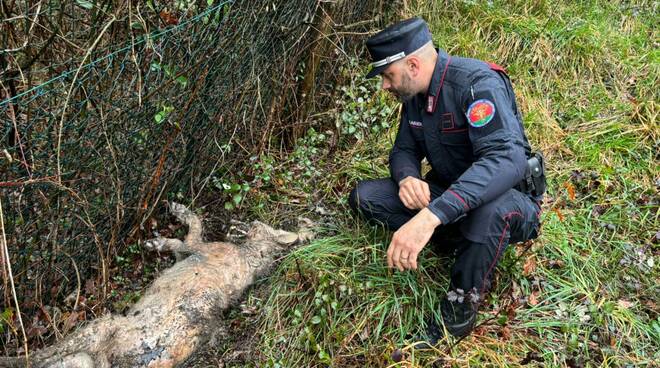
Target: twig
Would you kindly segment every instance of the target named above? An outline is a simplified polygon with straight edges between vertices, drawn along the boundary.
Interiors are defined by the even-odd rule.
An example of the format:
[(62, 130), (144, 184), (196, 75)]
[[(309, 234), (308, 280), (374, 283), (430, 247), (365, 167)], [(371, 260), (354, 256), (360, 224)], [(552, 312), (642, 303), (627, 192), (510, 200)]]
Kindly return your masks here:
[(15, 304), (16, 308), (16, 311), (23, 336), (23, 341), (25, 353), (26, 365), (29, 366), (29, 358), (28, 343), (26, 334), (23, 323), (19, 305), (12, 272), (10, 258), (6, 238), (2, 205), (0, 199), (0, 227), (2, 234), (3, 257), (5, 258), (7, 266), (8, 273), (8, 277), (10, 282)]
[(109, 247), (113, 247), (115, 240), (115, 235), (118, 230), (117, 228), (120, 224), (123, 213), (123, 209), (124, 205), (122, 199), (122, 184), (120, 176), (120, 170), (117, 163), (117, 157), (113, 146), (108, 134), (108, 127), (107, 127), (102, 105), (100, 105), (98, 109), (101, 120), (101, 124), (103, 124), (103, 130), (102, 132), (105, 138), (108, 149), (110, 153), (115, 171), (115, 185), (116, 189), (115, 194), (117, 199), (117, 203), (115, 207), (116, 221), (112, 231)]
[[(14, 133), (16, 140), (17, 140), (21, 155), (21, 160), (23, 165), (24, 165), (29, 177), (31, 178), (32, 174), (28, 163), (27, 162), (22, 142), (21, 136), (20, 136), (16, 120), (15, 108), (13, 102), (8, 104), (11, 119), (13, 123)], [(0, 80), (0, 85), (8, 97), (13, 97)]]
[(75, 302), (73, 307), (73, 311), (76, 311), (78, 307), (79, 300), (82, 286), (81, 284), (81, 280), (80, 273), (74, 258), (66, 252), (61, 252), (65, 255), (71, 260), (74, 269), (76, 273), (77, 281), (77, 286), (76, 297)]
[[(26, 35), (25, 34), (25, 39), (23, 45), (17, 48), (11, 49), (5, 49), (1, 51), (4, 53), (9, 53), (19, 51), (26, 47), (29, 43), (30, 35), (31, 34), (38, 17), (40, 13), (42, 2), (40, 1), (37, 6), (36, 14), (35, 15), (31, 25)], [(30, 10), (26, 8), (26, 12)]]
[(116, 18), (113, 14), (112, 19), (111, 19), (102, 30), (92, 45), (87, 51), (78, 68), (70, 85), (63, 107), (58, 129), (58, 137), (56, 157), (57, 157), (57, 175), (58, 181), (61, 185), (61, 165), (60, 161), (61, 153), (61, 143), (63, 124), (66, 112), (71, 95), (79, 74), (87, 59), (109, 27), (113, 24)]
[[(135, 39), (134, 34), (132, 30), (132, 20), (133, 14), (131, 1), (128, 2), (129, 18), (129, 31), (131, 39), (131, 58), (135, 64), (137, 75), (137, 82), (138, 102), (138, 106), (142, 108), (142, 75), (140, 66), (137, 60), (135, 49)], [(145, 33), (147, 29), (143, 23), (143, 27), (145, 27)]]
[(48, 176), (50, 177), (39, 178), (26, 180), (24, 181), (18, 181), (0, 182), (0, 188), (3, 187), (18, 187), (39, 183), (47, 183), (52, 182), (52, 179), (56, 178), (53, 176)]
[(103, 251), (103, 248), (101, 240), (99, 237), (95, 227), (91, 220), (86, 208), (83, 206), (83, 214), (85, 215), (85, 219), (81, 216), (76, 214), (75, 216), (89, 228), (92, 233), (95, 243), (97, 246), (97, 251), (99, 254), (101, 264), (102, 280), (103, 283), (102, 288), (103, 296), (102, 294), (102, 299), (106, 299), (107, 292), (108, 274), (107, 269), (106, 256)]
[[(214, 142), (216, 146), (220, 151), (221, 154), (219, 159), (215, 163), (213, 167), (210, 171), (208, 176), (204, 179), (201, 186), (196, 195), (194, 195), (191, 203), (191, 207), (195, 202), (215, 173), (218, 165), (224, 165), (225, 159), (225, 150), (218, 144), (217, 139), (214, 138)], [(235, 125), (234, 131), (228, 141), (227, 145), (230, 145), (236, 131), (239, 125)], [(194, 188), (191, 184), (191, 192), (194, 192)], [(220, 119), (220, 124), (222, 121), (222, 116)]]

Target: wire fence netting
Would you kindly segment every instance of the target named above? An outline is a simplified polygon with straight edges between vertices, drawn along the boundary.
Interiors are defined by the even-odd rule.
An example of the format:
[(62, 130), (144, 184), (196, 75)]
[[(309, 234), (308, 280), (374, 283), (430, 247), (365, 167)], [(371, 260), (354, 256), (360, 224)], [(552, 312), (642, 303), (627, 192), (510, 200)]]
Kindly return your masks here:
[[(341, 64), (358, 50), (366, 34), (381, 25), (383, 1), (323, 1), (315, 0), (271, 1), (175, 2), (170, 11), (143, 7), (143, 14), (115, 11), (109, 6), (86, 17), (79, 15), (95, 3), (81, 0), (67, 6), (50, 2), (26, 9), (25, 20), (65, 13), (86, 32), (78, 31), (72, 24), (70, 37), (86, 37), (86, 48), (72, 48), (71, 54), (57, 55), (56, 43), (66, 44), (58, 37), (44, 36), (42, 51), (52, 56), (50, 63), (33, 63), (28, 69), (9, 72), (8, 57), (12, 55), (6, 46), (0, 94), (0, 186), (5, 232), (19, 301), (25, 304), (24, 314), (42, 304), (56, 305), (77, 288), (76, 279), (96, 278), (104, 286), (109, 280), (108, 262), (129, 242), (150, 235), (143, 224), (171, 193), (179, 192), (191, 199), (203, 190), (211, 174), (221, 176), (248, 164), (247, 158), (275, 146), (287, 145), (299, 134), (309, 113), (332, 102), (332, 90)], [(9, 302), (6, 260), (3, 260), (4, 302)], [(149, 22), (149, 11), (158, 20)]]

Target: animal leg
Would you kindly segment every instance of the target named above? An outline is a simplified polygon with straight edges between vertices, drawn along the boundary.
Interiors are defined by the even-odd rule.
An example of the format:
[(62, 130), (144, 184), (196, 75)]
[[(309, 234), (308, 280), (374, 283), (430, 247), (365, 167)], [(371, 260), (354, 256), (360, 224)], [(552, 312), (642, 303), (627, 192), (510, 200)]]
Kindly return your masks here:
[(178, 239), (158, 237), (153, 239), (148, 240), (144, 243), (144, 247), (149, 250), (153, 251), (164, 252), (174, 252), (185, 251), (187, 247), (186, 247), (182, 241)]
[(179, 261), (185, 258), (185, 255), (188, 255), (194, 252), (191, 248), (187, 247), (185, 243), (178, 239), (158, 237), (153, 239), (148, 240), (144, 243), (144, 247), (149, 250), (155, 250), (159, 252), (172, 252), (176, 255), (176, 260)]
[(186, 244), (201, 243), (202, 241), (201, 237), (202, 231), (202, 224), (198, 216), (196, 215), (185, 206), (179, 203), (171, 202), (170, 205), (170, 210), (173, 215), (182, 223), (188, 226), (189, 231), (184, 241)]

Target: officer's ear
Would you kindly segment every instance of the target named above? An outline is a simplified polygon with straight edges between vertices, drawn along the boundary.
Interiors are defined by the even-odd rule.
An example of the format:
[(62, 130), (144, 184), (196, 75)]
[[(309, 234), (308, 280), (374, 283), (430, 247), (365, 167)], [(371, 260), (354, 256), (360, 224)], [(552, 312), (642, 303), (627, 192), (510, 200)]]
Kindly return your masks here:
[(410, 55), (406, 60), (406, 67), (413, 77), (417, 76), (419, 73), (421, 69), (421, 59), (415, 55)]

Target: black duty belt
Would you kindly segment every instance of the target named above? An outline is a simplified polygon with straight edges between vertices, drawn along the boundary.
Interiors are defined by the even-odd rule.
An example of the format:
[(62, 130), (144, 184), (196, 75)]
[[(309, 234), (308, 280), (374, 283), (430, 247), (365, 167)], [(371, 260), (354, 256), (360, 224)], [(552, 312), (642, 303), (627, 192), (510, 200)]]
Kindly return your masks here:
[(543, 195), (546, 190), (546, 179), (544, 161), (542, 154), (539, 152), (534, 152), (528, 160), (525, 178), (514, 188), (526, 194), (530, 194), (535, 197)]

